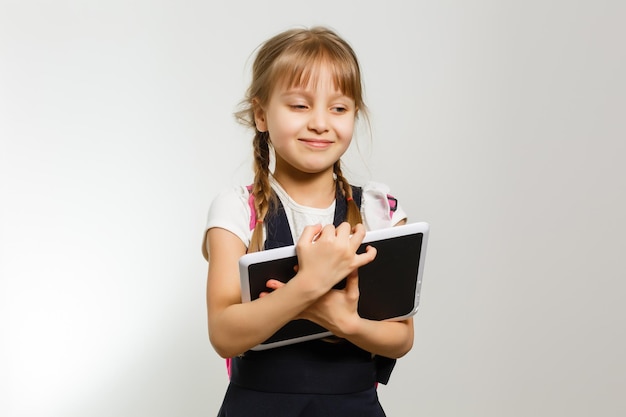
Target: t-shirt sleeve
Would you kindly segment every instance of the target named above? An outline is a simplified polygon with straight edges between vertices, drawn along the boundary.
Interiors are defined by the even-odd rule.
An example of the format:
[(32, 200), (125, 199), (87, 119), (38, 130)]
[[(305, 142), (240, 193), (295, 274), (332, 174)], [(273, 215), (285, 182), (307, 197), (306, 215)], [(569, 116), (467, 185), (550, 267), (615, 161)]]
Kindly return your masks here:
[(389, 188), (384, 184), (373, 182), (369, 182), (363, 186), (362, 193), (361, 213), (362, 213), (364, 224), (367, 230), (375, 230), (394, 226), (403, 220), (407, 219), (407, 215), (396, 199), (389, 194)]
[(227, 190), (219, 194), (212, 202), (208, 213), (206, 226), (204, 232), (202, 242), (202, 254), (208, 261), (208, 254), (206, 242), (206, 238), (208, 230), (216, 227), (225, 229), (236, 235), (248, 248), (251, 234), (250, 227), (250, 208), (248, 202), (248, 192), (246, 188), (242, 186)]

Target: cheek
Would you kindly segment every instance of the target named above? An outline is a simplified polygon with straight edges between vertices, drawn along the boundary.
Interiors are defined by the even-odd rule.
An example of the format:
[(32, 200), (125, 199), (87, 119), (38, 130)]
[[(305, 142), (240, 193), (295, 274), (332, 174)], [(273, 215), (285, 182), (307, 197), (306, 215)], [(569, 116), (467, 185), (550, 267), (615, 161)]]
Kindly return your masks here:
[(347, 122), (341, 124), (338, 128), (338, 132), (339, 131), (342, 138), (342, 139), (347, 140), (351, 140), (353, 135), (354, 131), (355, 124), (354, 121), (345, 121)]
[(268, 127), (271, 136), (273, 132), (275, 136), (293, 134), (303, 128), (302, 127), (301, 124), (296, 117), (291, 116), (291, 117), (279, 114), (273, 114), (272, 117), (268, 118)]

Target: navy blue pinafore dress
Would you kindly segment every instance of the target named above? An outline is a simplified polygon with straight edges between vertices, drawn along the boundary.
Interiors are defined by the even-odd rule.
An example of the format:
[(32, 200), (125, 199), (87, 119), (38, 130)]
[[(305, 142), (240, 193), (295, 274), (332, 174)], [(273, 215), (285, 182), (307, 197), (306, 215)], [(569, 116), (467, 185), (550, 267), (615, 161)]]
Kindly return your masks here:
[[(259, 351), (249, 351), (231, 360), (231, 380), (217, 417), (385, 417), (384, 412), (378, 400), (376, 382), (387, 383), (395, 362), (391, 359), (377, 356), (373, 358), (370, 353), (343, 339), (330, 340), (315, 340)], [(270, 249), (294, 244), (284, 208), (277, 197), (278, 207), (271, 209), (265, 221), (267, 236), (264, 249)], [(333, 223), (337, 226), (346, 219), (347, 203), (342, 193), (338, 189)], [(361, 201), (361, 189), (353, 186), (353, 197), (359, 208)]]

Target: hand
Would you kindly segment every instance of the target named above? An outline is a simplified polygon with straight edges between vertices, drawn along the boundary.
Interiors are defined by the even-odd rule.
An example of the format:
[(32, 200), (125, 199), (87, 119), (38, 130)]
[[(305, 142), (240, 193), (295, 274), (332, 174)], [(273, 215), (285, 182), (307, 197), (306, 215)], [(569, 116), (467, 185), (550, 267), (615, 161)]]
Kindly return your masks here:
[[(342, 337), (353, 332), (357, 321), (361, 318), (358, 314), (359, 289), (358, 282), (358, 271), (354, 270), (346, 279), (346, 287), (340, 290), (336, 289), (332, 289), (322, 296), (317, 301), (302, 312), (297, 318), (309, 320), (327, 329), (337, 336)], [(278, 290), (286, 284), (275, 279), (269, 279), (266, 284), (267, 288), (274, 290)], [(263, 297), (269, 294), (269, 292), (263, 292), (259, 295)]]
[(355, 270), (346, 277), (346, 287), (340, 290), (336, 289), (332, 289), (320, 298), (300, 314), (300, 318), (309, 320), (327, 329), (337, 336), (344, 337), (354, 332), (360, 317), (358, 314), (359, 289), (358, 280), (358, 271)]
[(353, 228), (347, 223), (343, 223), (336, 228), (332, 225), (323, 226), (319, 225), (306, 227), (296, 246), (296, 252), (298, 257), (299, 269), (297, 276), (300, 280), (307, 280), (320, 289), (320, 293), (325, 294), (337, 283), (362, 266), (372, 261), (376, 255), (376, 249), (368, 245), (365, 252), (361, 254), (356, 253), (365, 235), (365, 227), (360, 223)]
[[(266, 287), (270, 291), (264, 291), (259, 294), (259, 298), (266, 296), (275, 290), (276, 290), (286, 285), (284, 282), (278, 280), (272, 279), (271, 279), (266, 282)], [(296, 270), (297, 266), (293, 268)]]

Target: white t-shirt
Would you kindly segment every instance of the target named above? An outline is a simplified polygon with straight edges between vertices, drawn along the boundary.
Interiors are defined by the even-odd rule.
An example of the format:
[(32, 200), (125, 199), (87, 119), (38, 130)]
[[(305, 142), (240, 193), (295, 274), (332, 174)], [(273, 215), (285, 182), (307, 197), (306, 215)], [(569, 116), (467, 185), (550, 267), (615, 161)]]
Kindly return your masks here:
[[(203, 241), (202, 250), (204, 257), (208, 259), (206, 244), (206, 233), (210, 228), (217, 227), (228, 230), (240, 238), (247, 248), (249, 246), (252, 233), (250, 226), (251, 211), (248, 200), (249, 192), (245, 186), (239, 186), (222, 192), (214, 199), (209, 210)], [(398, 203), (395, 211), (391, 212), (388, 196), (388, 187), (382, 183), (370, 182), (362, 187), (361, 213), (366, 230), (372, 230), (395, 226), (399, 222), (407, 218), (406, 214)], [(274, 178), (270, 176), (270, 184), (284, 207), (294, 242), (297, 242), (305, 226), (315, 224), (327, 225), (334, 223), (335, 201), (327, 208), (314, 208), (301, 205), (297, 203), (291, 198)]]

